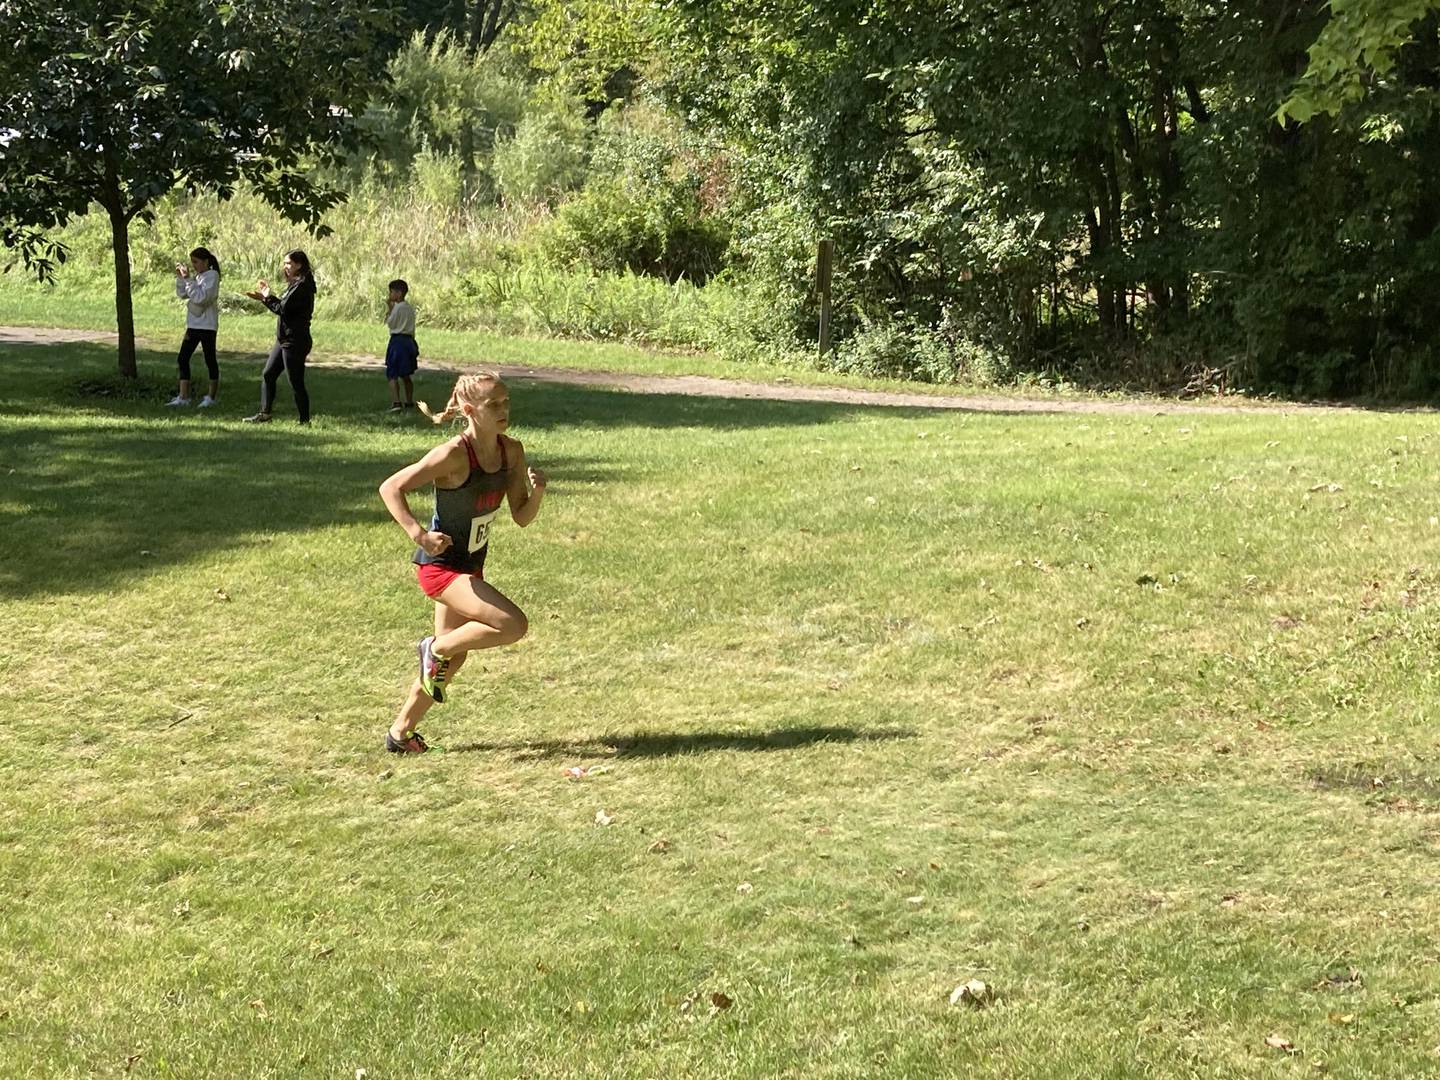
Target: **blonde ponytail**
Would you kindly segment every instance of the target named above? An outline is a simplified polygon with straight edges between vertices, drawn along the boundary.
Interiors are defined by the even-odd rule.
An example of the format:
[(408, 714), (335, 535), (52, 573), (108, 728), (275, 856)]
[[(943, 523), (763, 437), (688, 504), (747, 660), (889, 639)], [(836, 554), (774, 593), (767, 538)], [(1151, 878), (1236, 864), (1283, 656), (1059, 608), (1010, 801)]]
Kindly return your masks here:
[(439, 414), (434, 413), (428, 403), (423, 400), (416, 399), (416, 405), (420, 412), (436, 424), (442, 424), (452, 419), (458, 409), (457, 393), (452, 391), (445, 407)]
[(438, 413), (434, 413), (426, 402), (417, 400), (416, 404), (419, 410), (435, 424), (443, 424), (463, 414), (462, 403), (468, 403), (474, 406), (481, 405), (489, 388), (496, 384), (502, 384), (503, 380), (497, 372), (487, 370), (464, 375), (459, 378), (447, 401), (445, 408)]

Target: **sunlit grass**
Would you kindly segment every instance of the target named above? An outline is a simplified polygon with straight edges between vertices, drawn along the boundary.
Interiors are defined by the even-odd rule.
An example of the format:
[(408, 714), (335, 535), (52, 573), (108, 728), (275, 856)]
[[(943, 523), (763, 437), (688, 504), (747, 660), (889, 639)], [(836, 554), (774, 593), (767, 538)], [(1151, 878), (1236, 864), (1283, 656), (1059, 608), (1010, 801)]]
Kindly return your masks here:
[[(543, 515), (529, 530), (498, 529), (490, 576), (531, 614), (530, 638), (475, 661), (422, 729), (447, 752), (399, 761), (379, 751), (430, 615), (374, 486), (440, 438), (433, 427), (386, 422), (378, 374), (331, 369), (313, 372), (316, 424), (247, 428), (237, 394), (214, 416), (168, 413), (154, 396), (97, 397), (76, 387), (113, 369), (109, 349), (77, 344), (0, 352), (0, 593), (8, 647), (0, 655), (10, 752), (0, 759), (0, 1072), (9, 1077), (218, 1076), (1059, 1077), (1430, 1076), (1439, 1067), (1440, 973), (1434, 942), (1440, 789), (1435, 728), (1440, 423), (1432, 416), (1317, 413), (1183, 416), (989, 415), (637, 394), (515, 381), (515, 433), (553, 478)], [(950, 991), (972, 977), (994, 988), (988, 1008), (950, 1006)], [(253, 381), (256, 367), (230, 360), (232, 386)], [(141, 361), (168, 379), (168, 351)], [(573, 782), (564, 767), (605, 766)]]

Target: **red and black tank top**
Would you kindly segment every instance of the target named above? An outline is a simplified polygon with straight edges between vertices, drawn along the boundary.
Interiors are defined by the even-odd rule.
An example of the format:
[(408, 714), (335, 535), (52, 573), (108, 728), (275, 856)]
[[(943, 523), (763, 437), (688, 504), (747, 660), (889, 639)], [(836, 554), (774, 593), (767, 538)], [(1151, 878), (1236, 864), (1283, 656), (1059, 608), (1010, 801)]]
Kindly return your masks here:
[(504, 499), (509, 486), (508, 457), (504, 439), (497, 436), (502, 466), (495, 472), (483, 472), (469, 436), (461, 436), (470, 465), (470, 471), (464, 483), (454, 488), (435, 487), (435, 509), (430, 528), (451, 537), (451, 546), (438, 556), (431, 556), (418, 547), (412, 561), (417, 564), (437, 564), (466, 573), (474, 573), (483, 568), (491, 525)]

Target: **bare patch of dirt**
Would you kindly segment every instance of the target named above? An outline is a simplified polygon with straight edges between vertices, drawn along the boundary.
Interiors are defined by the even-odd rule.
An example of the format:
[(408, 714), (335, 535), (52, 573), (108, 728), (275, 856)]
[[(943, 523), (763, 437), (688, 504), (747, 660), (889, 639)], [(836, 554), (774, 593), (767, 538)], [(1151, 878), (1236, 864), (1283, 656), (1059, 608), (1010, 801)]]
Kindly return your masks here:
[(116, 333), (54, 328), (10, 327), (0, 326), (0, 345), (42, 345), (90, 341), (117, 341)]

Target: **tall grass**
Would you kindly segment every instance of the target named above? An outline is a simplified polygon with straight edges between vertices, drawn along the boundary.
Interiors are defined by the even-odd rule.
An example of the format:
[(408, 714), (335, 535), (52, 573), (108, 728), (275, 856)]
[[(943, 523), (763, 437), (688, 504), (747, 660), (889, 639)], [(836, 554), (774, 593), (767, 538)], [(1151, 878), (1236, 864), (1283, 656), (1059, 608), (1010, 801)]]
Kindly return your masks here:
[[(542, 256), (536, 238), (551, 218), (546, 205), (444, 205), (411, 188), (395, 191), (367, 178), (329, 218), (332, 234), (317, 240), (286, 222), (260, 199), (244, 190), (227, 202), (206, 194), (162, 200), (151, 223), (135, 223), (131, 237), (134, 289), (139, 299), (170, 296), (174, 264), (200, 243), (214, 250), (224, 270), (223, 306), (232, 310), (256, 305), (241, 296), (259, 277), (277, 281), (284, 252), (300, 246), (311, 256), (320, 289), (316, 318), (343, 321), (378, 319), (383, 312), (387, 281), (400, 276), (408, 281), (424, 327), (620, 342), (672, 349), (715, 351), (733, 360), (799, 361), (755, 332), (766, 323), (755, 293), (743, 282), (721, 279), (700, 288), (685, 280), (673, 283), (633, 273), (604, 274), (558, 265)], [(104, 295), (113, 288), (109, 225), (103, 214), (93, 213), (75, 221), (59, 234), (73, 251), (56, 287), (60, 295)], [(5, 289), (25, 288), (12, 275), (0, 282)]]

